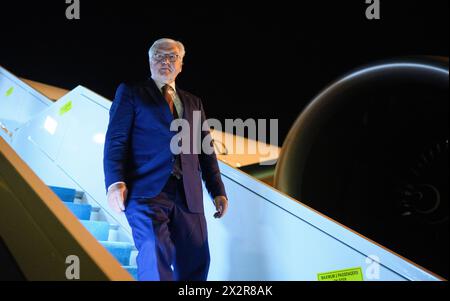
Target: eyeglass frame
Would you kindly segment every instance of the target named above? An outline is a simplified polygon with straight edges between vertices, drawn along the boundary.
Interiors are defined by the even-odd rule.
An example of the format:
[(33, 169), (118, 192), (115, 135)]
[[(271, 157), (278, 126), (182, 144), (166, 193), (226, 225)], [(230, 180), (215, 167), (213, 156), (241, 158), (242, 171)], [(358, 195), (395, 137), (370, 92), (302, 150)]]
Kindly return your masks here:
[[(168, 54), (156, 53), (152, 55), (152, 60), (153, 60), (157, 62), (162, 62), (166, 60), (167, 59), (172, 63), (176, 62), (179, 58), (180, 60), (180, 55), (172, 53)], [(157, 56), (161, 56), (160, 60), (159, 58), (158, 60)], [(172, 59), (171, 57), (173, 56), (174, 58)]]

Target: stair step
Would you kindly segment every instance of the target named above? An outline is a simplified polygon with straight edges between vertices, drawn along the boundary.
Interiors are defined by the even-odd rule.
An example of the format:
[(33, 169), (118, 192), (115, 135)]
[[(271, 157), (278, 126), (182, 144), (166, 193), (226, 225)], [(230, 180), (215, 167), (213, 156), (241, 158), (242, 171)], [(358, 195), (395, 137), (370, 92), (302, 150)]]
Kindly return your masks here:
[(127, 266), (130, 264), (130, 256), (131, 252), (134, 248), (132, 244), (125, 242), (124, 242), (99, 241), (122, 265)]
[(100, 241), (106, 241), (108, 240), (109, 232), (110, 227), (108, 223), (103, 221), (79, 220), (95, 238)]
[(131, 276), (137, 280), (137, 265), (130, 265), (132, 252), (134, 256), (131, 264), (135, 264), (135, 256), (136, 250), (133, 244), (128, 242), (108, 241), (109, 238), (113, 239), (115, 231), (116, 233), (121, 226), (113, 224), (111, 226), (108, 222), (95, 220), (90, 220), (92, 216), (97, 217), (97, 219), (102, 208), (82, 202), (84, 192), (78, 192), (74, 189), (54, 186), (48, 186), (64, 203), (68, 208), (80, 221), (83, 225), (119, 262), (125, 270), (129, 272)]
[(81, 200), (83, 199), (85, 192), (83, 191), (76, 191), (75, 198)]
[(77, 192), (76, 191), (75, 189), (67, 188), (63, 187), (49, 186), (47, 186), (53, 190), (53, 191), (62, 201), (67, 202), (74, 202), (75, 197)]
[(89, 220), (91, 215), (92, 207), (91, 205), (87, 204), (78, 204), (70, 202), (64, 202), (64, 203), (77, 218), (81, 220)]
[(95, 206), (92, 206), (91, 214), (90, 216), (90, 220), (96, 221), (101, 220), (100, 216), (101, 208), (97, 206), (93, 205)]
[(137, 266), (123, 266), (123, 268), (129, 272), (136, 280), (138, 279), (137, 272)]

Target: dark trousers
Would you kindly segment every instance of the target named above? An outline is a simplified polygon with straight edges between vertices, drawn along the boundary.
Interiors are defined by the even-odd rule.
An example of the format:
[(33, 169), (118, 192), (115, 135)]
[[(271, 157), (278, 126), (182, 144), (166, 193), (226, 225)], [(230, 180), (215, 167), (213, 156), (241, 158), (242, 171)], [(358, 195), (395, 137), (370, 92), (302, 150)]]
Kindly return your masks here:
[(160, 280), (165, 281), (178, 280), (182, 281), (191, 280), (206, 280), (209, 268), (210, 258), (207, 236), (207, 230), (205, 217), (203, 213), (190, 213), (187, 207), (182, 180), (171, 176), (160, 194), (153, 198), (141, 198), (131, 199), (127, 201), (125, 213), (131, 228), (135, 244), (139, 252), (137, 258), (138, 280)]

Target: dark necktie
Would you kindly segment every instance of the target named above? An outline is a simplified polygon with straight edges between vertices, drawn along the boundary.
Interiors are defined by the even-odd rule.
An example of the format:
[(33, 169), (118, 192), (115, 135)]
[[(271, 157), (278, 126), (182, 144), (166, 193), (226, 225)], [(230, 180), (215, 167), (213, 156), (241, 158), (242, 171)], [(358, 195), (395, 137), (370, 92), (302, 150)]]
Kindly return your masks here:
[[(172, 88), (171, 86), (166, 84), (162, 88), (163, 95), (167, 102), (174, 118), (175, 119), (179, 119), (178, 114), (176, 109), (174, 105), (174, 102), (172, 96), (170, 92), (174, 90)], [(181, 160), (180, 155), (175, 155), (175, 160), (172, 171), (171, 173), (176, 177), (180, 180), (182, 175), (182, 171)]]
[(174, 119), (178, 119), (178, 114), (176, 108), (175, 109), (173, 98), (170, 92), (173, 91), (172, 87), (169, 85), (167, 84), (162, 87), (162, 89), (163, 95), (167, 102), (169, 106), (171, 112), (174, 117)]

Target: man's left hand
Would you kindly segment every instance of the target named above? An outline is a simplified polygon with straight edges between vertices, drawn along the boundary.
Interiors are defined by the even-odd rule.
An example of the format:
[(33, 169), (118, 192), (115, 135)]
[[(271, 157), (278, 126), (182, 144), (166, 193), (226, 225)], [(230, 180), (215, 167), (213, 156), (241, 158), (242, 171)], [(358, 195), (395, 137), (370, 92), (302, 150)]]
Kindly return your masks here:
[(214, 199), (214, 203), (217, 211), (216, 212), (214, 215), (215, 218), (222, 218), (225, 213), (227, 209), (228, 205), (228, 201), (226, 197), (224, 196), (216, 196)]

